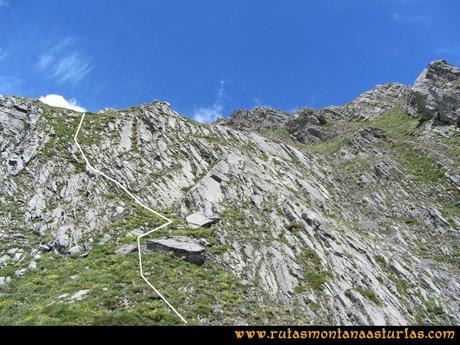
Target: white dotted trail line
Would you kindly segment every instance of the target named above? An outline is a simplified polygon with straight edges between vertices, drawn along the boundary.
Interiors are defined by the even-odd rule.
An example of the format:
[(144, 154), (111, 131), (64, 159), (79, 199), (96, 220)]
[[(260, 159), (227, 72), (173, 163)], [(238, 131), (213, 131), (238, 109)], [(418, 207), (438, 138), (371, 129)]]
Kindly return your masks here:
[(186, 324), (188, 323), (183, 316), (171, 305), (168, 301), (155, 287), (155, 286), (148, 281), (144, 274), (143, 269), (141, 250), (140, 239), (154, 232), (166, 227), (172, 223), (172, 220), (159, 213), (145, 205), (141, 201), (119, 182), (105, 174), (105, 173), (93, 167), (90, 163), (88, 159), (82, 149), (79, 143), (77, 138), (84, 120), (86, 114), (83, 113), (78, 127), (74, 137), (74, 141), (86, 163), (87, 168), (88, 168), (112, 182), (114, 183), (123, 190), (139, 205), (143, 208), (166, 221), (167, 222), (160, 226), (145, 233), (137, 237), (137, 243), (139, 259), (140, 276), (179, 318)]

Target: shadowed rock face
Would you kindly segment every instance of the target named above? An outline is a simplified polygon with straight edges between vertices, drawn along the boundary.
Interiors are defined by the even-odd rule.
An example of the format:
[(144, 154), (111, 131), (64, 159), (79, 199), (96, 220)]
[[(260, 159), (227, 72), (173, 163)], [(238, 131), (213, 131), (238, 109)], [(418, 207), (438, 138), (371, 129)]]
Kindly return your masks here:
[(324, 112), (320, 110), (320, 111), (305, 108), (299, 110), (293, 114), (293, 116), (286, 125), (286, 128), (291, 137), (300, 142), (305, 143), (317, 143), (322, 141), (326, 139), (326, 133), (321, 127), (327, 123), (327, 115), (325, 116)]
[(226, 118), (216, 121), (216, 124), (232, 126), (234, 128), (241, 130), (263, 130), (281, 128), (289, 121), (289, 114), (283, 111), (266, 107), (257, 107), (251, 110), (238, 109)]
[[(119, 111), (109, 110), (86, 114), (79, 141), (93, 166), (123, 184), (144, 203), (173, 219), (173, 224), (150, 238), (144, 268), (165, 277), (166, 272), (180, 272), (183, 278), (189, 268), (201, 280), (193, 284), (180, 278), (157, 282), (177, 293), (185, 293), (181, 303), (186, 306), (195, 305), (203, 284), (209, 296), (216, 296), (223, 291), (231, 297), (239, 287), (245, 291), (238, 296), (238, 312), (222, 311), (229, 303), (216, 301), (202, 317), (202, 322), (211, 324), (274, 323), (353, 324), (460, 323), (458, 297), (460, 293), (458, 258), (460, 225), (459, 204), (459, 130), (442, 104), (456, 104), (455, 69), (436, 61), (428, 67), (413, 87), (391, 84), (378, 86), (348, 104), (320, 109), (302, 109), (293, 114), (267, 108), (240, 111), (212, 125), (197, 124), (178, 114), (167, 103), (157, 102)], [(138, 269), (127, 260), (136, 255), (135, 238), (160, 225), (160, 220), (145, 214), (112, 184), (88, 171), (72, 139), (82, 115), (72, 111), (49, 107), (37, 101), (15, 97), (0, 97), (0, 288), (8, 299), (15, 299), (14, 288), (33, 286), (35, 271), (58, 277), (53, 259), (72, 263), (91, 259), (93, 253), (116, 256), (123, 259), (123, 269)], [(433, 96), (434, 117), (427, 116), (414, 98), (420, 88), (428, 96), (443, 92), (442, 102)], [(210, 272), (222, 272), (226, 278), (218, 284), (207, 284)], [(170, 271), (149, 264), (148, 257), (165, 259)], [(107, 276), (107, 266), (93, 266), (101, 278)], [(1, 310), (0, 317), (14, 317), (12, 309)], [(176, 257), (199, 263), (210, 257), (203, 265), (189, 265)], [(20, 303), (37, 304), (35, 294)], [(84, 301), (92, 300), (95, 294), (88, 292)], [(261, 316), (264, 310), (271, 310), (270, 316)], [(177, 257), (164, 255), (165, 251), (173, 252)]]

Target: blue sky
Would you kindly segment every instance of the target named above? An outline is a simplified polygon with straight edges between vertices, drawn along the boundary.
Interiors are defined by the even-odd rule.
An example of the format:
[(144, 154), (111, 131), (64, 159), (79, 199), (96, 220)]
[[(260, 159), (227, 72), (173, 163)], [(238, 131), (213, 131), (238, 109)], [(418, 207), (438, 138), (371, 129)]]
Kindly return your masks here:
[(291, 111), (301, 106), (318, 107), (347, 102), (376, 84), (392, 81), (411, 84), (426, 64), (435, 59), (444, 58), (456, 65), (460, 65), (460, 0), (329, 0), (315, 1), (293, 0), (200, 0), (192, 1), (166, 0), (162, 1), (144, 0), (0, 0), (0, 94), (38, 97), (50, 94), (60, 94), (71, 103), (95, 111), (105, 107), (124, 108), (158, 99), (169, 101), (174, 109), (185, 115), (208, 121), (219, 115), (225, 115), (237, 108), (266, 105)]

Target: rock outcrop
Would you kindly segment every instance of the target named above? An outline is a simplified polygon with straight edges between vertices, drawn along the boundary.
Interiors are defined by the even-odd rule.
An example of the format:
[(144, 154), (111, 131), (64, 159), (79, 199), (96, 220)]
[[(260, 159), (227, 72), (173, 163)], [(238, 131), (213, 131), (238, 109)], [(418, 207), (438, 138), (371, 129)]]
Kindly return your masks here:
[(291, 137), (300, 142), (305, 143), (317, 143), (325, 140), (327, 136), (325, 132), (321, 127), (327, 123), (327, 114), (325, 117), (324, 111), (319, 111), (305, 108), (299, 110), (293, 114), (292, 119), (286, 123), (286, 128)]
[(163, 251), (170, 252), (179, 257), (185, 260), (199, 265), (204, 263), (208, 257), (205, 252), (205, 248), (191, 239), (183, 237), (172, 237), (174, 238), (162, 239), (150, 240), (147, 244), (147, 248), (151, 250), (158, 250)]
[(244, 109), (238, 109), (227, 117), (219, 120), (215, 123), (222, 125), (227, 125), (240, 130), (265, 130), (281, 128), (289, 121), (289, 114), (281, 110), (260, 106), (250, 110)]
[(431, 63), (426, 67), (417, 79), (411, 91), (407, 109), (410, 114), (414, 116), (420, 116), (422, 120), (436, 119), (443, 123), (460, 126), (460, 69), (451, 65), (444, 60), (439, 60)]
[(342, 106), (336, 107), (330, 107), (331, 110), (345, 117), (364, 120), (369, 119), (382, 114), (387, 111), (395, 107), (404, 105), (410, 92), (410, 88), (406, 86), (396, 83), (390, 83), (386, 84), (378, 85), (372, 89), (364, 93), (351, 102)]

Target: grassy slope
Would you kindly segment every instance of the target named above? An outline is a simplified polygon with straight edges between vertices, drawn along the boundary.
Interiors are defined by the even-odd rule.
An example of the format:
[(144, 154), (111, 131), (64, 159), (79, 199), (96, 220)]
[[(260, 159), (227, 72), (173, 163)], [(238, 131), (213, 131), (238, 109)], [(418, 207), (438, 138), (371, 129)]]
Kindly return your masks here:
[[(349, 181), (349, 187), (352, 188), (361, 173), (370, 171), (373, 165), (382, 160), (381, 156), (354, 157), (348, 160), (344, 160), (331, 158), (331, 154), (338, 152), (347, 142), (356, 131), (363, 128), (372, 127), (384, 130), (388, 139), (377, 144), (379, 148), (387, 157), (397, 164), (407, 177), (404, 182), (406, 190), (415, 191), (426, 190), (424, 194), (418, 194), (417, 204), (427, 206), (434, 206), (439, 209), (445, 218), (453, 225), (453, 217), (460, 219), (460, 194), (453, 185), (449, 183), (445, 175), (445, 170), (436, 163), (446, 158), (453, 161), (453, 167), (460, 167), (460, 136), (457, 132), (452, 138), (445, 138), (433, 133), (429, 139), (423, 133), (426, 129), (426, 123), (421, 123), (419, 119), (408, 116), (403, 110), (396, 108), (375, 118), (365, 121), (338, 122), (328, 126), (327, 130), (333, 135), (334, 139), (315, 145), (310, 145), (309, 149), (318, 155), (336, 163), (336, 168), (344, 172)], [(441, 262), (450, 264), (453, 269), (460, 271), (460, 248), (455, 246), (452, 258), (442, 254), (440, 248), (444, 240), (436, 237), (436, 233), (426, 232), (425, 235), (433, 236), (429, 243), (418, 246), (422, 256)], [(417, 219), (398, 219), (405, 223), (424, 228)], [(371, 194), (372, 190), (360, 187), (355, 190), (357, 200), (360, 200), (359, 192)], [(388, 204), (388, 208), (397, 207), (397, 204)], [(396, 208), (394, 213), (399, 213)]]
[[(134, 243), (135, 238), (127, 236), (118, 243), (112, 242), (96, 246), (86, 258), (73, 257), (65, 258), (48, 253), (39, 261), (37, 270), (28, 272), (19, 280), (14, 279), (0, 297), (0, 324), (181, 324), (179, 320), (141, 279), (138, 272), (138, 260), (136, 252), (126, 255), (115, 255), (114, 251), (120, 243)], [(202, 266), (193, 265), (166, 254), (156, 253), (145, 257), (146, 274), (151, 274), (151, 281), (192, 324), (204, 320), (219, 323), (234, 319), (235, 315), (254, 323), (270, 318), (270, 309), (259, 308), (248, 288), (238, 283), (236, 278), (211, 261)], [(436, 159), (423, 150), (423, 143), (416, 137), (423, 128), (416, 119), (411, 118), (399, 111), (393, 111), (369, 121), (338, 123), (328, 130), (341, 132), (340, 138), (315, 145), (298, 145), (302, 148), (324, 157), (339, 150), (358, 129), (371, 126), (384, 129), (392, 141), (386, 149), (394, 151), (393, 157), (420, 182), (445, 186), (445, 179), (436, 166)], [(54, 155), (61, 151), (66, 160), (72, 158), (65, 154), (67, 147), (61, 139), (72, 137), (78, 118), (65, 121), (60, 118), (52, 118), (52, 113), (47, 113), (57, 135), (53, 142), (44, 147), (44, 154)], [(202, 237), (215, 244), (210, 251), (218, 253), (225, 249), (216, 245), (212, 230), (191, 230), (178, 223), (171, 228), (174, 234)], [(114, 224), (106, 225), (128, 230), (133, 229), (144, 223), (146, 216), (138, 209), (138, 215), (132, 215), (123, 220), (114, 220)], [(91, 290), (86, 298), (81, 301), (70, 303), (57, 299), (62, 294), (71, 294), (83, 289)], [(458, 147), (458, 137), (451, 141), (443, 141), (444, 154), (453, 158)], [(83, 130), (97, 130), (81, 140), (87, 144), (98, 141), (98, 123), (92, 123)], [(457, 203), (444, 208), (452, 215), (460, 216)], [(322, 282), (310, 275), (309, 285), (315, 287)], [(213, 313), (210, 309), (222, 309), (221, 313)], [(100, 117), (104, 121), (110, 120), (110, 116)], [(10, 267), (8, 274), (14, 274)]]
[[(115, 245), (108, 243), (94, 247), (86, 258), (73, 257), (64, 258), (51, 254), (45, 254), (37, 270), (29, 272), (20, 280), (13, 280), (0, 299), (0, 324), (123, 324), (127, 325), (146, 324), (180, 324), (181, 322), (140, 278), (139, 273), (137, 252), (125, 255), (114, 255)], [(221, 304), (225, 314), (232, 314), (240, 307), (238, 303), (242, 302), (243, 288), (235, 282), (234, 277), (221, 271), (210, 262), (200, 267), (160, 252), (144, 256), (144, 266), (149, 279), (165, 296), (192, 324), (209, 315), (211, 306)], [(81, 289), (90, 289), (88, 296), (81, 301), (70, 303), (58, 300), (58, 296), (65, 294), (72, 295)], [(123, 306), (124, 301), (128, 302)]]
[[(179, 319), (140, 277), (137, 252), (125, 255), (118, 255), (113, 253), (120, 244), (135, 243), (135, 236), (122, 237), (94, 247), (86, 258), (74, 257), (64, 257), (51, 253), (44, 253), (36, 270), (26, 272), (22, 279), (13, 279), (0, 296), (0, 324), (19, 325), (34, 325), (89, 324), (114, 325), (182, 324)], [(184, 316), (192, 324), (199, 324), (201, 319), (212, 323), (225, 323), (228, 316), (240, 316), (244, 319), (255, 322), (262, 317), (269, 317), (256, 306), (255, 297), (250, 294), (248, 288), (239, 283), (235, 277), (211, 260), (201, 266), (193, 265), (166, 253), (155, 253), (143, 256), (145, 275)], [(45, 106), (44, 118), (47, 126), (53, 129), (56, 136), (43, 145), (42, 152), (46, 157), (61, 158), (79, 167), (78, 171), (84, 170), (80, 163), (73, 160), (68, 152), (69, 144), (78, 124), (79, 116), (72, 116)], [(111, 224), (106, 224), (105, 228), (118, 229), (123, 235), (147, 223), (149, 228), (157, 227), (160, 221), (130, 201), (128, 197), (117, 191), (115, 186), (110, 186), (110, 191), (102, 196), (108, 199), (120, 198), (129, 206), (124, 219), (113, 219)], [(213, 229), (190, 229), (177, 221), (163, 233), (154, 233), (152, 237), (170, 234), (187, 235), (205, 239), (213, 245), (207, 250), (211, 253), (220, 253), (225, 250), (216, 244)], [(84, 126), (81, 141), (83, 145), (98, 143), (100, 130), (116, 115), (111, 113), (96, 117), (90, 116)], [(83, 300), (72, 303), (58, 297), (65, 294), (71, 296), (78, 291), (89, 289), (89, 293)], [(9, 265), (8, 269), (1, 269), (0, 276), (14, 276), (15, 265)], [(211, 312), (211, 307), (221, 312)], [(32, 259), (26, 254), (27, 261)]]

